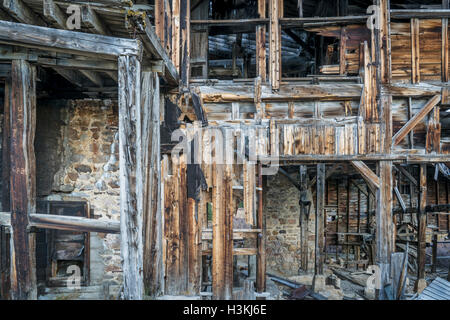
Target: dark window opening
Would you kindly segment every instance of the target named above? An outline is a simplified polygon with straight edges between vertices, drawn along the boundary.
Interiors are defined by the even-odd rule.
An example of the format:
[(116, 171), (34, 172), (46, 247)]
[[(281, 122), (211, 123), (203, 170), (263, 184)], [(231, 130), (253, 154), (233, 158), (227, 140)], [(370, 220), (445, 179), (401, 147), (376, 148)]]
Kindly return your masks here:
[[(89, 240), (89, 233), (83, 232), (76, 232), (61, 230), (38, 229), (36, 237), (36, 274), (39, 287), (62, 287), (67, 286), (69, 280), (75, 275), (74, 270), (79, 270), (80, 280), (80, 285), (85, 286), (89, 285), (89, 274), (90, 256), (89, 249), (90, 245)], [(84, 217), (89, 218), (88, 202), (68, 201), (37, 201), (37, 212), (58, 215)]]

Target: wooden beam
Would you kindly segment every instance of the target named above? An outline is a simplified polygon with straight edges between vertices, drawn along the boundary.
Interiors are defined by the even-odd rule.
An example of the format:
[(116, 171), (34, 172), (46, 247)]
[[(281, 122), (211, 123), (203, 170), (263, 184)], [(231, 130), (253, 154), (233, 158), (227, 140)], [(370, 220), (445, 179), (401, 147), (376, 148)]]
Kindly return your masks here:
[(371, 188), (375, 190), (380, 188), (380, 180), (378, 176), (363, 162), (361, 161), (351, 161), (352, 166), (361, 174)]
[(119, 142), (120, 172), (120, 198), (121, 246), (121, 254), (123, 262), (124, 298), (128, 300), (139, 300), (143, 298), (143, 218), (143, 213), (138, 206), (138, 197), (142, 197), (143, 190), (139, 188), (135, 179), (139, 179), (139, 175), (142, 171), (140, 159), (140, 153), (142, 137), (141, 118), (142, 114), (141, 103), (141, 69), (139, 60), (134, 56), (120, 56), (118, 60), (119, 74)]
[(264, 224), (263, 203), (263, 195), (262, 168), (262, 164), (258, 162), (258, 199), (257, 224), (257, 228), (262, 231), (257, 235), (257, 247), (258, 251), (257, 256), (256, 284), (256, 289), (258, 293), (265, 292), (266, 288), (266, 263), (265, 228)]
[(280, 86), (281, 78), (281, 29), (279, 21), (280, 15), (281, 14), (279, 6), (280, 2), (279, 0), (269, 0), (269, 15), (270, 19), (269, 36), (269, 57), (270, 61), (269, 68), (269, 76), (272, 88), (272, 90), (279, 90)]
[(180, 43), (179, 45), (181, 49), (180, 56), (180, 75), (181, 85), (186, 88), (190, 87), (189, 86), (190, 74), (190, 37), (191, 33), (190, 26), (190, 13), (191, 11), (190, 0), (180, 0)]
[(180, 49), (181, 40), (180, 21), (180, 4), (181, 0), (172, 0), (172, 39), (171, 37), (172, 45), (172, 52), (171, 59), (177, 71), (180, 72), (180, 54), (181, 56)]
[(419, 182), (420, 180), (419, 199), (418, 226), (418, 233), (417, 264), (417, 279), (416, 283), (415, 288), (419, 293), (424, 289), (426, 285), (425, 274), (426, 250), (426, 234), (427, 216), (425, 211), (427, 200), (427, 168), (425, 163), (420, 166)]
[(420, 25), (419, 19), (415, 18), (413, 18), (410, 23), (411, 25), (411, 46), (412, 68), (411, 72), (412, 78), (412, 83), (419, 83), (420, 81), (420, 45), (419, 41), (420, 33), (419, 29)]
[(318, 164), (317, 167), (316, 199), (316, 210), (315, 233), (315, 266), (314, 273), (315, 277), (324, 274), (323, 266), (324, 262), (324, 257), (323, 252), (325, 239), (324, 226), (325, 186), (325, 164)]
[(41, 26), (47, 26), (47, 24), (29, 7), (21, 0), (3, 0), (3, 8), (12, 16), (18, 21), (22, 23), (31, 24)]
[(411, 173), (404, 168), (398, 164), (395, 165), (398, 170), (409, 180), (416, 186), (418, 185), (418, 183), (416, 179), (411, 175)]
[[(233, 240), (233, 222), (234, 214), (233, 191), (233, 165), (227, 164), (225, 167), (224, 193), (223, 197), (224, 203), (224, 209), (222, 213), (220, 213), (224, 215), (224, 243), (225, 249), (224, 253), (225, 257), (224, 262), (224, 278), (225, 282), (224, 289), (224, 294), (223, 299), (227, 300), (231, 300), (233, 296), (233, 253), (234, 249)], [(225, 137), (226, 139), (231, 137)]]
[(225, 188), (223, 181), (224, 181), (224, 165), (220, 164), (212, 164), (213, 182), (212, 200), (213, 210), (213, 215), (212, 219), (213, 225), (213, 238), (212, 261), (212, 267), (211, 271), (212, 275), (212, 287), (213, 299), (222, 300), (225, 298), (225, 274), (224, 270), (225, 266), (225, 218), (224, 214), (225, 210), (224, 196)]
[[(62, 230), (78, 232), (95, 232), (116, 234), (120, 233), (120, 222), (111, 220), (99, 220), (80, 217), (56, 215), (36, 213), (29, 213), (29, 226), (32, 227), (47, 229)], [(8, 212), (0, 212), (0, 225), (11, 227), (11, 214)]]
[(396, 9), (394, 10), (390, 10), (390, 14), (391, 18), (400, 19), (409, 19), (413, 18), (418, 19), (429, 19), (450, 18), (450, 9)]
[[(43, 7), (44, 15), (60, 28), (64, 29), (68, 29), (67, 24), (67, 17), (59, 7), (55, 4), (53, 0), (44, 0)], [(89, 7), (82, 7), (82, 18), (85, 23), (91, 27), (95, 29), (96, 24), (94, 22), (99, 22), (98, 18), (93, 10)], [(78, 79), (80, 78), (77, 71), (61, 71), (57, 69), (54, 69), (56, 72), (71, 82), (76, 84), (79, 87), (81, 83)], [(80, 72), (93, 83), (101, 88), (103, 85), (103, 81), (101, 77), (97, 74), (91, 71), (81, 70)], [(109, 35), (109, 32), (101, 33), (103, 32), (94, 32), (96, 33), (105, 35)]]
[(162, 43), (163, 42), (165, 37), (164, 35), (165, 29), (164, 13), (165, 9), (165, 1), (163, 0), (155, 0), (155, 5), (154, 9), (155, 15), (155, 33)]
[(404, 212), (406, 211), (406, 206), (404, 201), (398, 188), (399, 187), (394, 187), (394, 192), (399, 203), (401, 207)]
[(376, 193), (376, 262), (380, 270), (380, 286), (378, 294), (379, 299), (385, 299), (384, 286), (389, 283), (390, 275), (390, 261), (391, 253), (394, 252), (394, 230), (392, 210), (392, 162), (386, 161), (378, 163), (380, 174), (380, 187)]
[[(449, 50), (448, 29), (448, 18), (443, 18), (442, 21), (442, 32), (441, 37), (442, 41), (441, 48), (441, 65), (442, 81), (444, 82), (448, 82), (449, 80)], [(448, 4), (448, 0), (446, 3)]]
[(35, 116), (36, 110), (36, 69), (24, 60), (12, 60), (11, 111), (10, 117), (11, 125), (10, 163), (11, 167), (10, 188), (11, 193), (10, 202), (13, 249), (11, 267), (11, 298), (23, 300), (37, 298), (35, 271), (34, 259), (35, 235), (30, 235), (28, 230), (29, 224), (29, 213), (34, 212), (36, 204), (35, 167), (34, 140), (36, 120)]
[(86, 85), (86, 81), (85, 81), (84, 77), (82, 77), (80, 73), (75, 70), (58, 68), (55, 67), (54, 69), (56, 73), (57, 73), (68, 81), (80, 88)]
[(103, 21), (101, 21), (97, 14), (91, 6), (87, 5), (82, 7), (81, 14), (82, 22), (89, 28), (90, 32), (97, 34), (110, 36), (108, 35), (112, 35), (109, 29), (105, 24)]
[(126, 55), (141, 56), (142, 52), (142, 47), (140, 42), (135, 40), (111, 37), (80, 32), (69, 31), (10, 22), (4, 21), (0, 21), (0, 42), (31, 48), (38, 48), (46, 50), (59, 51), (83, 55), (106, 58), (118, 57), (120, 55)]
[(162, 203), (161, 197), (162, 183), (161, 173), (160, 134), (160, 123), (159, 125), (161, 103), (159, 77), (154, 73), (143, 72), (142, 91), (141, 89), (143, 109), (151, 112), (150, 118), (151, 122), (148, 131), (148, 137), (151, 148), (149, 158), (147, 165), (148, 171), (148, 190), (146, 198), (147, 200), (147, 207), (144, 217), (144, 279), (145, 291), (152, 296), (156, 296), (162, 293), (164, 281), (163, 250), (162, 240), (163, 232), (163, 227), (161, 211)]
[(441, 95), (436, 95), (427, 102), (424, 107), (411, 118), (394, 136), (392, 139), (393, 146), (398, 145), (412, 129), (414, 129), (417, 124), (424, 119), (424, 118), (441, 100)]
[(53, 0), (43, 0), (43, 13), (46, 18), (53, 24), (62, 29), (67, 29), (67, 17), (59, 7)]
[(132, 24), (142, 33), (139, 36), (144, 45), (145, 49), (158, 60), (162, 60), (164, 62), (165, 70), (165, 78), (170, 84), (178, 85), (179, 77), (178, 70), (174, 64), (170, 59), (164, 48), (162, 46), (160, 41), (153, 28), (147, 16), (143, 21), (143, 22), (131, 20)]
[[(256, 63), (257, 73), (257, 77), (260, 77), (262, 82), (266, 83), (267, 77), (266, 51), (266, 25), (258, 25), (256, 28), (256, 57), (257, 61)], [(266, 0), (258, 0), (258, 10), (259, 18), (266, 19)]]
[(117, 72), (117, 62), (113, 61), (105, 60), (100, 60), (88, 59), (90, 60), (71, 58), (53, 58), (37, 57), (37, 64), (44, 66), (54, 67), (58, 67), (60, 69), (73, 69), (77, 70), (100, 71), (107, 72), (111, 71)]

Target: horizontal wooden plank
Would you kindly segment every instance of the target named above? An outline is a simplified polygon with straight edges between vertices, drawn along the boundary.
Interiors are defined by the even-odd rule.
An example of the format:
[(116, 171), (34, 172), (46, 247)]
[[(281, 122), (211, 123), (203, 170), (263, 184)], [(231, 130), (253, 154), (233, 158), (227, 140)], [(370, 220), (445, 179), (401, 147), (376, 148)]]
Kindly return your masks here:
[[(80, 217), (56, 215), (34, 213), (29, 215), (30, 221), (30, 226), (39, 228), (63, 230), (71, 231), (88, 232), (115, 233), (120, 233), (120, 222), (111, 220), (99, 220)], [(0, 225), (10, 226), (10, 213), (6, 212), (0, 212)]]
[(21, 46), (73, 53), (83, 55), (107, 57), (116, 57), (120, 55), (128, 55), (141, 56), (142, 52), (142, 46), (140, 41), (79, 32), (42, 27), (5, 21), (0, 21), (0, 42)]
[[(257, 249), (255, 248), (234, 248), (233, 251), (233, 255), (256, 255), (257, 253)], [(202, 255), (212, 255), (212, 251), (211, 249), (207, 249), (202, 251)]]

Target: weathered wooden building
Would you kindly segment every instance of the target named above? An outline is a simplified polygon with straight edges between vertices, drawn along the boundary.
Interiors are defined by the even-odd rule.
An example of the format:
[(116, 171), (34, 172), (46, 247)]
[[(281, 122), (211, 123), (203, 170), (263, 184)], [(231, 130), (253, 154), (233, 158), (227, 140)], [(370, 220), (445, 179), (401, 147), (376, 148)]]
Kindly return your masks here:
[(1, 208), (0, 219), (0, 298), (5, 299), (51, 298), (63, 294), (82, 297), (138, 299), (172, 296), (187, 296), (220, 299), (268, 298), (267, 280), (274, 271), (283, 276), (312, 275), (311, 289), (319, 293), (325, 291), (330, 270), (341, 276), (344, 270), (373, 270), (375, 274), (374, 296), (380, 299), (405, 298), (406, 278), (415, 283), (414, 290), (421, 293), (438, 267), (444, 266), (450, 231), (449, 200), (450, 129), (448, 0), (410, 1), (384, 0), (143, 0), (135, 1), (113, 0), (4, 0), (0, 5)]

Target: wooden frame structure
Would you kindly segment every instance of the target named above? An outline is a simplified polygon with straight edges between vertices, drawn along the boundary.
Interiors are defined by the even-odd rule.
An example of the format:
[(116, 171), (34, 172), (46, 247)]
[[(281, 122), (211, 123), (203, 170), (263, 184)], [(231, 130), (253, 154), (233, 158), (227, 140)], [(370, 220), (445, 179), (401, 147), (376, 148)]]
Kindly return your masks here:
[[(364, 29), (369, 16), (345, 16), (345, 4), (337, 17), (303, 17), (303, 1), (299, 1), (298, 17), (285, 17), (283, 0), (257, 0), (257, 18), (229, 20), (190, 19), (201, 0), (156, 0), (153, 8), (154, 26), (144, 10), (118, 0), (102, 0), (107, 8), (83, 6), (83, 32), (68, 31), (61, 5), (49, 0), (43, 2), (44, 17), (39, 16), (20, 0), (7, 0), (0, 11), (0, 42), (5, 50), (0, 57), (0, 76), (6, 79), (5, 100), (4, 156), (2, 160), (3, 179), (8, 182), (7, 208), (0, 215), (0, 224), (12, 230), (11, 295), (13, 299), (32, 299), (37, 297), (32, 254), (35, 239), (29, 227), (94, 232), (120, 233), (124, 281), (123, 299), (143, 299), (145, 295), (210, 295), (215, 299), (231, 299), (240, 296), (233, 289), (233, 262), (236, 256), (256, 256), (256, 265), (249, 262), (249, 272), (253, 268), (257, 295), (266, 292), (266, 229), (264, 211), (264, 173), (271, 165), (287, 167), (300, 166), (300, 180), (296, 185), (302, 194), (315, 187), (314, 269), (315, 287), (323, 276), (328, 244), (327, 215), (330, 210), (327, 198), (330, 178), (341, 164), (357, 176), (347, 179), (346, 231), (339, 230), (340, 204), (337, 196), (335, 237), (343, 233), (347, 246), (352, 234), (350, 227), (350, 184), (357, 185), (359, 207), (362, 192), (367, 200), (367, 226), (372, 210), (375, 221), (372, 261), (380, 270), (379, 300), (387, 298), (384, 288), (392, 282), (391, 257), (397, 251), (395, 198), (404, 213), (417, 213), (418, 292), (424, 287), (427, 214), (435, 211), (439, 233), (441, 212), (448, 212), (448, 203), (427, 207), (427, 167), (445, 168), (449, 161), (450, 143), (442, 140), (441, 106), (448, 106), (448, 1), (444, 1), (442, 10), (390, 10), (390, 0), (374, 0), (376, 26), (369, 30)], [(106, 75), (113, 81), (119, 104), (120, 195), (120, 222), (44, 215), (36, 212), (34, 141), (36, 102), (36, 67), (50, 67), (81, 90), (89, 83), (100, 91), (105, 87)], [(254, 27), (256, 78), (237, 81), (196, 79), (191, 76), (194, 64), (203, 65), (202, 74), (207, 76), (208, 62), (191, 57), (196, 41), (207, 41), (210, 27), (235, 27), (244, 25)], [(283, 32), (284, 27), (298, 28), (339, 39), (339, 73), (331, 76), (323, 74), (304, 79), (282, 78)], [(236, 166), (233, 162), (202, 163), (196, 168), (184, 153), (177, 155), (163, 151), (159, 127), (169, 121), (164, 115), (172, 103), (180, 111), (175, 123), (189, 140), (201, 139), (202, 157), (212, 158), (222, 152), (225, 158), (238, 154), (242, 163)], [(435, 24), (440, 26), (439, 61), (424, 62), (422, 32), (431, 32)], [(122, 15), (133, 34), (131, 40), (100, 18), (102, 13)], [(195, 138), (191, 131), (201, 127), (222, 134), (225, 142), (240, 138), (244, 145), (215, 145), (217, 137), (211, 140), (211, 133)], [(309, 272), (304, 227), (308, 220), (305, 207), (301, 207), (302, 268)], [(407, 208), (399, 187), (405, 179), (409, 180), (411, 205)], [(407, 61), (399, 61), (402, 54), (394, 39), (410, 44)], [(425, 137), (424, 148), (414, 146), (420, 129)], [(238, 210), (244, 211), (244, 227), (235, 225)], [(419, 187), (419, 204), (414, 208), (411, 200), (416, 194), (412, 185)], [(358, 207), (358, 236), (363, 236), (360, 219), (362, 208)], [(308, 183), (309, 167), (313, 166), (316, 177)], [(235, 239), (247, 244), (254, 240), (253, 246), (237, 247)], [(195, 34), (196, 28), (205, 28), (206, 38)], [(209, 255), (212, 280), (206, 278)], [(360, 187), (356, 179), (364, 181), (368, 188)], [(13, 22), (1, 17), (4, 10)], [(236, 200), (242, 198), (243, 207), (236, 206)], [(207, 47), (198, 50), (207, 55)], [(413, 175), (417, 164), (419, 174)], [(437, 67), (438, 77), (432, 74)]]

